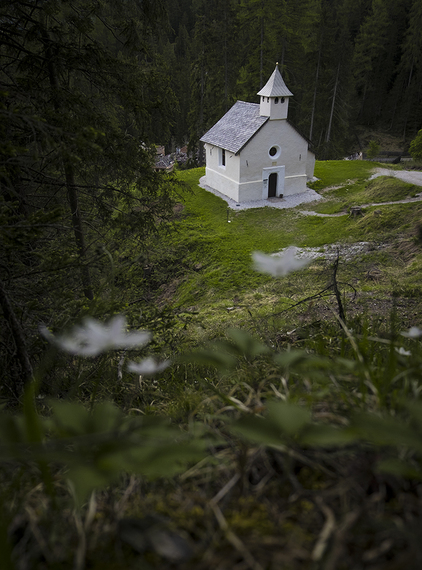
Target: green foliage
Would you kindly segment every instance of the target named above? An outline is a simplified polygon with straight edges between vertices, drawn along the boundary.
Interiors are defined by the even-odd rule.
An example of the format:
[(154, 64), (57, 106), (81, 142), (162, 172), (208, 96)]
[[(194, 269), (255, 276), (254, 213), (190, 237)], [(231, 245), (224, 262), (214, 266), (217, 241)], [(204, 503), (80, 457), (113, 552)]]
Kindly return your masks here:
[(412, 140), (410, 144), (409, 151), (413, 159), (416, 160), (422, 159), (422, 128), (420, 131), (419, 129), (417, 136)]
[(154, 142), (167, 137), (169, 119), (175, 104), (166, 73), (166, 65), (157, 52), (154, 38), (158, 30), (165, 29), (165, 16), (161, 2), (97, 2), (88, 7), (86, 2), (35, 2), (34, 6), (15, 0), (0, 8), (1, 33), (5, 40), (0, 58), (0, 80), (4, 88), (0, 95), (1, 133), (5, 142), (0, 161), (0, 260), (4, 273), (0, 290), (2, 329), (13, 333), (0, 337), (5, 350), (2, 359), (2, 385), (7, 385), (9, 395), (19, 396), (30, 374), (28, 362), (35, 361), (40, 350), (36, 340), (38, 323), (57, 324), (76, 320), (81, 314), (101, 308), (104, 314), (122, 310), (126, 300), (121, 289), (119, 259), (123, 257), (119, 246), (130, 237), (132, 266), (151, 246), (150, 238), (163, 233), (172, 216), (174, 178), (153, 171)]
[(378, 142), (374, 140), (370, 140), (368, 148), (367, 153), (368, 158), (374, 158), (379, 155), (380, 146)]
[(206, 440), (201, 438), (198, 431), (195, 438), (171, 424), (168, 419), (153, 416), (143, 417), (126, 416), (111, 402), (97, 403), (90, 412), (82, 403), (58, 401), (51, 401), (51, 414), (45, 419), (39, 416), (32, 402), (33, 390), (28, 388), (25, 398), (28, 402), (22, 415), (3, 414), (0, 424), (0, 463), (18, 461), (24, 464), (39, 463), (46, 487), (52, 489), (49, 465), (54, 464), (55, 468), (65, 466), (62, 476), (70, 482), (78, 506), (81, 507), (94, 489), (101, 489), (117, 481), (123, 472), (138, 473), (148, 477), (172, 476), (185, 468), (187, 463), (200, 459), (205, 452)]
[[(420, 404), (422, 373), (421, 340), (398, 335), (399, 325), (393, 313), (388, 331), (365, 319), (350, 319), (350, 329), (336, 321), (316, 322), (283, 332), (279, 323), (265, 331), (262, 322), (249, 321), (260, 334), (232, 328), (212, 344), (176, 360), (174, 370), (150, 383), (142, 378), (143, 401), (129, 415), (107, 400), (91, 405), (66, 399), (45, 402), (37, 397), (34, 382), (25, 392), (23, 413), (4, 413), (0, 419), (0, 477), (5, 489), (4, 528), (0, 528), (0, 541), (6, 545), (4, 551), (12, 561), (17, 551), (8, 552), (6, 533), (21, 507), (9, 498), (17, 494), (5, 480), (10, 470), (23, 466), (35, 485), (62, 508), (47, 512), (56, 525), (66, 523), (69, 535), (75, 525), (79, 536), (70, 535), (65, 545), (76, 544), (79, 560), (100, 563), (100, 553), (85, 548), (90, 525), (104, 537), (106, 532), (101, 526), (105, 511), (96, 511), (98, 496), (113, 501), (120, 520), (115, 535), (141, 555), (159, 567), (168, 563), (168, 550), (152, 546), (153, 538), (172, 546), (171, 553), (187, 538), (198, 543), (208, 535), (213, 515), (230, 540), (225, 546), (225, 557), (231, 556), (232, 541), (239, 547), (239, 535), (247, 537), (248, 547), (260, 561), (264, 556), (253, 540), (270, 539), (283, 512), (283, 532), (296, 547), (299, 542), (310, 548), (320, 533), (319, 505), (341, 472), (341, 495), (347, 503), (346, 511), (335, 511), (339, 518), (350, 513), (350, 503), (362, 510), (362, 491), (355, 497), (349, 486), (366, 489), (367, 482), (356, 466), (369, 453), (370, 459), (362, 465), (368, 479), (378, 481), (381, 476), (393, 477), (404, 487), (419, 480), (422, 474)], [(72, 523), (65, 519), (69, 498), (64, 482), (68, 482), (76, 509)], [(187, 568), (197, 567), (201, 552), (185, 560)], [(133, 492), (137, 474), (142, 477), (142, 493)], [(115, 342), (121, 348), (123, 330), (103, 345)], [(298, 503), (295, 497), (306, 493), (311, 500)], [(129, 487), (122, 486), (127, 473), (131, 476)], [(283, 283), (283, 292), (298, 281), (287, 284), (290, 277)], [(21, 482), (23, 475), (15, 472), (13, 480)], [(45, 546), (53, 542), (53, 532), (45, 540)], [(111, 548), (107, 564), (116, 560)], [(170, 522), (157, 516), (155, 512), (171, 517)], [(394, 502), (395, 517), (402, 515)], [(102, 362), (110, 366), (112, 358)], [(225, 496), (225, 506), (218, 502)], [(388, 501), (380, 503), (389, 509)]]
[[(221, 117), (237, 99), (255, 102), (257, 93), (278, 63), (288, 86), (294, 95), (289, 112), (291, 120), (312, 142), (318, 158), (342, 158), (360, 147), (353, 133), (357, 124), (370, 128), (387, 129), (402, 138), (420, 128), (421, 114), (418, 105), (418, 85), (420, 70), (420, 38), (421, 10), (418, 1), (399, 0), (395, 2), (353, 2), (342, 0), (336, 2), (309, 0), (301, 3), (251, 0), (206, 3), (201, 1), (185, 0), (178, 2), (184, 7), (177, 10), (173, 2), (166, 0), (173, 28), (161, 36), (160, 52), (170, 64), (170, 73), (181, 111), (171, 127), (173, 140), (186, 142), (187, 132), (192, 147), (197, 150), (199, 137)], [(195, 154), (192, 158), (193, 163), (200, 157)]]
[(233, 432), (251, 441), (268, 446), (278, 447), (287, 445), (314, 446), (322, 446), (343, 445), (353, 442), (356, 438), (351, 430), (347, 429), (341, 430), (329, 425), (311, 423), (311, 413), (302, 407), (292, 404), (280, 402), (268, 402), (266, 417), (252, 416), (245, 416), (233, 424), (232, 428)]

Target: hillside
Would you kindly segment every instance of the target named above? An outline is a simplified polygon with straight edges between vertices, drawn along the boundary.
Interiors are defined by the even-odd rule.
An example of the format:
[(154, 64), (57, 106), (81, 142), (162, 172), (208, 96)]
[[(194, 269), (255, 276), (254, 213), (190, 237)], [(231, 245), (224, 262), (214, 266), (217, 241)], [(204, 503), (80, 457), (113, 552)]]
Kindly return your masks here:
[[(9, 569), (91, 569), (265, 570), (420, 569), (422, 550), (419, 538), (422, 521), (421, 381), (422, 377), (420, 268), (422, 263), (421, 206), (419, 188), (391, 177), (370, 178), (374, 163), (337, 161), (317, 163), (315, 186), (325, 199), (288, 210), (265, 208), (231, 212), (222, 199), (197, 187), (202, 168), (177, 174), (185, 184), (173, 213), (173, 230), (150, 248), (147, 274), (133, 266), (124, 283), (116, 268), (113, 294), (132, 299), (142, 283), (149, 294), (155, 337), (130, 324), (138, 305), (125, 302), (129, 326), (121, 315), (108, 321), (85, 320), (66, 333), (56, 334), (40, 329), (50, 347), (23, 399), (22, 412), (4, 411), (0, 419), (0, 561)], [(280, 257), (276, 262), (287, 274), (276, 279), (251, 269), (251, 252), (277, 253), (294, 244), (310, 263), (294, 271), (299, 262)], [(133, 236), (120, 249), (121, 256), (136, 246)], [(363, 215), (349, 216), (349, 208), (365, 204)]]
[[(263, 208), (237, 212), (231, 211), (223, 200), (195, 186), (203, 171), (193, 170), (180, 175), (193, 189), (192, 195), (186, 196), (172, 240), (172, 248), (165, 247), (169, 255), (183, 257), (183, 265), (170, 281), (161, 286), (160, 303), (169, 301), (181, 310), (193, 313), (198, 324), (203, 319), (207, 327), (245, 322), (252, 315), (260, 318), (281, 312), (295, 321), (295, 313), (290, 314), (290, 307), (301, 300), (315, 295), (326, 286), (332, 266), (332, 259), (316, 258), (305, 272), (277, 281), (252, 271), (251, 253), (256, 250), (274, 254), (292, 245), (302, 248), (305, 256), (307, 248), (319, 248), (327, 245), (340, 246), (338, 280), (345, 283), (342, 291), (353, 315), (374, 310), (379, 315), (379, 305), (383, 307), (383, 318), (388, 321), (393, 299), (398, 302), (403, 312), (403, 325), (417, 324), (418, 313), (413, 316), (413, 308), (420, 295), (418, 276), (421, 258), (419, 237), (421, 202), (398, 203), (419, 194), (420, 188), (390, 177), (369, 178), (376, 165), (366, 162), (317, 162), (316, 175), (320, 180), (312, 186), (323, 195), (324, 200), (284, 210)], [(313, 310), (326, 312), (326, 294), (320, 303), (314, 298)], [(354, 218), (349, 216), (350, 207), (363, 206), (364, 215)], [(364, 253), (349, 254), (355, 243), (366, 242)], [(315, 215), (304, 215), (314, 210)]]

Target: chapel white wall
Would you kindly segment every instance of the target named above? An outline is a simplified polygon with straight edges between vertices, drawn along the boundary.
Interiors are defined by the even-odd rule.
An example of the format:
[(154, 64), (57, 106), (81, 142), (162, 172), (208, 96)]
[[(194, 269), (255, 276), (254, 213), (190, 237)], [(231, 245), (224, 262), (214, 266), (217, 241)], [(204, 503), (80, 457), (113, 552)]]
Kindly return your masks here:
[(316, 159), (315, 155), (312, 151), (308, 150), (307, 160), (306, 169), (307, 179), (312, 179), (314, 175), (314, 172)]
[(275, 98), (262, 96), (260, 98), (260, 116), (267, 116), (272, 118), (270, 119), (287, 119), (288, 113), (289, 97), (277, 97), (278, 103), (275, 103)]
[[(307, 172), (308, 144), (286, 120), (270, 120), (263, 126), (249, 142), (240, 154), (240, 201), (244, 201), (243, 196), (243, 189), (249, 196), (255, 191), (255, 197), (250, 199), (262, 199), (262, 174), (264, 168), (285, 166), (285, 176), (284, 195), (286, 196), (307, 191)], [(276, 145), (281, 146), (280, 156), (274, 161), (268, 154), (270, 148)]]
[[(206, 155), (206, 184), (237, 202), (241, 202), (266, 199), (263, 195), (263, 169), (285, 166), (285, 171), (283, 195), (287, 196), (305, 192), (307, 188), (307, 180), (312, 177), (315, 163), (315, 155), (309, 150), (307, 141), (285, 120), (270, 120), (254, 135), (238, 156), (226, 150), (226, 165), (224, 169), (220, 164), (219, 148), (206, 143), (205, 147)], [(269, 149), (276, 145), (281, 148), (280, 156), (275, 160), (269, 156)]]
[(224, 168), (220, 164), (220, 149), (207, 143), (205, 144), (206, 160), (206, 184), (216, 190), (236, 201), (239, 201), (239, 179), (240, 157), (226, 150), (226, 164)]

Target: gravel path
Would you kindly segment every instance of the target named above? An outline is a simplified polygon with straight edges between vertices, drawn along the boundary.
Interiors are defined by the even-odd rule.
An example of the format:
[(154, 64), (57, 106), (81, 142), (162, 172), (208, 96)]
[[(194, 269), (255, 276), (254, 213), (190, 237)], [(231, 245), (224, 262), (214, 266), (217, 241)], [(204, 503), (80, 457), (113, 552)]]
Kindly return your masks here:
[[(422, 172), (416, 171), (396, 171), (384, 168), (377, 168), (375, 173), (370, 178), (370, 180), (374, 179), (380, 176), (391, 176), (415, 185), (422, 186)], [(413, 198), (408, 198), (401, 200), (392, 201), (377, 203), (362, 204), (361, 207), (363, 208), (375, 206), (380, 206), (396, 204), (401, 204), (422, 201), (422, 193)], [(343, 212), (332, 214), (324, 214), (311, 211), (301, 211), (300, 213), (304, 215), (311, 215), (321, 217), (338, 217), (346, 215), (349, 215), (349, 212)]]
[(380, 176), (388, 176), (397, 178), (404, 181), (415, 185), (422, 186), (422, 171), (404, 171), (392, 170), (385, 168), (376, 168), (374, 173), (370, 179), (373, 179)]
[(238, 203), (228, 197), (213, 189), (205, 184), (205, 177), (202, 177), (199, 182), (199, 186), (209, 192), (210, 192), (226, 201), (228, 205), (228, 207), (234, 210), (243, 210), (253, 208), (271, 207), (281, 209), (292, 208), (301, 204), (323, 199), (316, 191), (310, 189), (303, 193), (285, 197), (281, 199), (279, 198), (272, 198), (265, 200), (260, 200)]
[[(282, 209), (292, 208), (302, 204), (311, 202), (323, 199), (323, 196), (310, 189), (303, 193), (298, 194), (281, 198), (271, 198), (264, 200), (260, 200), (238, 203), (205, 184), (205, 176), (199, 180), (199, 186), (205, 190), (212, 193), (227, 202), (229, 208), (233, 210), (243, 210), (253, 208), (257, 208), (268, 207)], [(412, 184), (422, 186), (422, 172), (416, 171), (398, 171), (385, 168), (376, 168), (374, 173), (369, 179), (373, 179), (380, 176), (391, 176)], [(410, 198), (398, 201), (368, 204), (361, 205), (362, 207), (377, 206), (412, 202), (416, 202), (422, 200), (422, 195), (415, 198)], [(311, 211), (300, 211), (305, 215), (312, 215), (322, 217), (336, 217), (350, 214), (346, 213), (326, 214), (321, 214)]]
[[(412, 198), (408, 198), (401, 200), (376, 203), (362, 204), (361, 207), (363, 208), (375, 206), (380, 206), (396, 204), (401, 204), (422, 201), (422, 193), (416, 197)], [(301, 214), (305, 215), (309, 215), (321, 217), (338, 217), (351, 214), (348, 212), (341, 212), (333, 214), (327, 214), (319, 213), (312, 211), (300, 211)]]

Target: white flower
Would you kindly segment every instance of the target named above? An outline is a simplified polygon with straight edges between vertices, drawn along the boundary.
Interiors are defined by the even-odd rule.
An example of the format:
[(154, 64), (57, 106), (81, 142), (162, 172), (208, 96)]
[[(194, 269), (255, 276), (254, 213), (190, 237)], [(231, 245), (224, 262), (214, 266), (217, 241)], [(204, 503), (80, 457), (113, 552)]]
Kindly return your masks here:
[(106, 325), (91, 318), (86, 318), (82, 326), (77, 326), (67, 335), (57, 337), (50, 333), (46, 327), (41, 327), (41, 334), (48, 340), (59, 348), (74, 355), (85, 356), (96, 356), (110, 349), (126, 349), (143, 346), (147, 344), (151, 337), (151, 333), (144, 331), (126, 333), (126, 319), (121, 315), (113, 317)]
[(422, 336), (422, 329), (417, 328), (419, 327), (414, 326), (409, 329), (410, 330), (406, 332), (402, 332), (401, 335), (406, 337), (409, 338), (420, 338), (418, 337)]
[(291, 272), (302, 268), (309, 264), (310, 259), (300, 259), (296, 257), (297, 247), (289, 247), (280, 255), (267, 255), (261, 252), (254, 252), (252, 256), (254, 263), (254, 269), (260, 272), (269, 274), (275, 277), (285, 276)]
[(410, 356), (411, 354), (411, 352), (410, 351), (406, 351), (403, 347), (398, 348), (396, 347), (395, 349), (398, 354), (405, 356)]
[(142, 375), (151, 375), (155, 373), (161, 372), (169, 366), (171, 362), (170, 360), (165, 360), (161, 362), (157, 362), (153, 357), (147, 357), (147, 358), (138, 363), (132, 361), (128, 363), (127, 369), (132, 372)]

